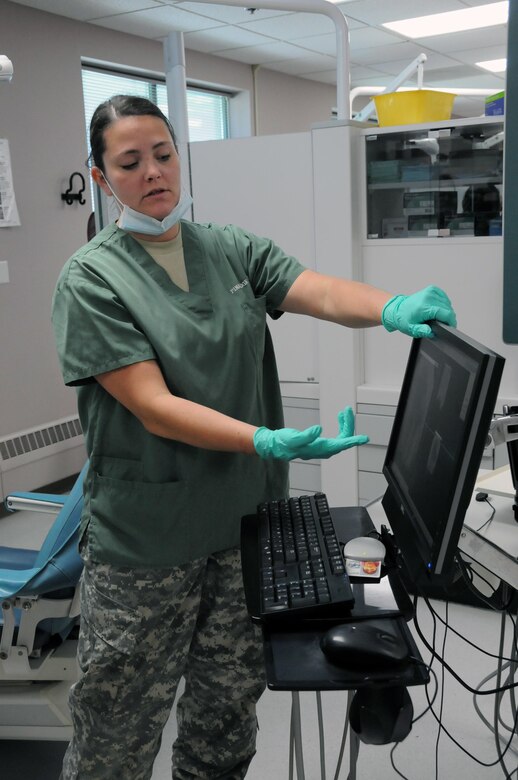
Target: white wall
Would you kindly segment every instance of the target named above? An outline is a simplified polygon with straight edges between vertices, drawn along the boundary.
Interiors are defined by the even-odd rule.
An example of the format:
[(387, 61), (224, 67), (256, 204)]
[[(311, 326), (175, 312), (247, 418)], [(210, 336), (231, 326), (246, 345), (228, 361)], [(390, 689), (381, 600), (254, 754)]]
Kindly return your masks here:
[[(59, 271), (72, 252), (85, 241), (89, 204), (66, 206), (60, 198), (73, 171), (85, 172), (86, 147), (81, 79), (81, 57), (163, 72), (162, 43), (108, 30), (0, 0), (0, 49), (14, 61), (15, 74), (11, 84), (0, 83), (0, 138), (9, 139), (14, 182), (21, 226), (0, 229), (0, 261), (8, 261), (10, 283), (0, 285), (0, 437), (71, 415), (76, 411), (75, 392), (63, 386), (54, 347), (50, 321), (51, 298)], [(334, 88), (263, 70), (257, 73), (257, 104), (260, 110), (260, 132), (284, 133), (305, 130), (314, 122), (327, 119), (336, 100)], [(250, 91), (254, 106), (252, 69), (247, 65), (187, 50), (186, 55), (187, 77)]]
[[(407, 293), (431, 284), (437, 284), (447, 291), (455, 307), (459, 329), (503, 355), (507, 359), (500, 388), (500, 397), (512, 399), (518, 397), (518, 347), (504, 344), (502, 338), (503, 260), (501, 239), (479, 237), (470, 239), (432, 239), (415, 243), (410, 239), (399, 241), (373, 241), (364, 246), (363, 253), (364, 280), (397, 293)], [(398, 334), (388, 334), (379, 328), (364, 334), (365, 346), (365, 385), (399, 387), (408, 354), (408, 341)]]

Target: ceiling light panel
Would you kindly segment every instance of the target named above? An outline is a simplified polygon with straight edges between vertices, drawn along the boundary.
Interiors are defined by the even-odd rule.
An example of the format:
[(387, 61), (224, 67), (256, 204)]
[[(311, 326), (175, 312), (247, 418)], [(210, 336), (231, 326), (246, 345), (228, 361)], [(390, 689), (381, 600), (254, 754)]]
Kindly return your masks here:
[(477, 29), (506, 24), (508, 16), (508, 0), (499, 2), (457, 10), (383, 23), (383, 26), (406, 37), (415, 38), (422, 38), (450, 33)]
[(354, 19), (373, 26), (379, 26), (383, 23), (406, 19), (431, 13), (430, 8), (433, 4), (433, 13), (438, 13), (466, 8), (465, 0), (433, 0), (433, 3), (428, 0), (355, 0), (339, 7), (348, 20)]
[(506, 57), (501, 59), (492, 60), (476, 62), (475, 64), (480, 67), (491, 72), (496, 73), (501, 73), (506, 71), (507, 63)]

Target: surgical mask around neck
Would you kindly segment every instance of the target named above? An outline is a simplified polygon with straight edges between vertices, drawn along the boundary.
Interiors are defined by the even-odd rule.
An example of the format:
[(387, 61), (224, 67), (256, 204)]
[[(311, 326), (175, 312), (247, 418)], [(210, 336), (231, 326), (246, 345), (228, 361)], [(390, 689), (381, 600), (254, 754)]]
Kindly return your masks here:
[(192, 197), (186, 192), (182, 192), (178, 203), (164, 219), (160, 220), (133, 209), (120, 201), (115, 194), (111, 186), (103, 174), (104, 179), (110, 188), (114, 198), (121, 209), (120, 215), (117, 221), (119, 227), (125, 231), (148, 235), (157, 236), (162, 235), (179, 222), (182, 217), (192, 205), (193, 201)]

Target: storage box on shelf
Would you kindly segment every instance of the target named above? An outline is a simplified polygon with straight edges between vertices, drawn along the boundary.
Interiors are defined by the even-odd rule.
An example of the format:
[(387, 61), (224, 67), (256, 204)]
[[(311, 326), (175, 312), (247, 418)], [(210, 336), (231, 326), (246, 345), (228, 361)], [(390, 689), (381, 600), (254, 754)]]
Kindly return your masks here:
[(435, 236), (479, 236), (500, 235), (502, 231), (501, 212), (502, 206), (503, 156), (503, 120), (491, 116), (474, 120), (461, 120), (395, 128), (379, 128), (374, 132), (369, 129), (365, 131), (365, 145), (367, 180), (367, 238), (425, 238)]

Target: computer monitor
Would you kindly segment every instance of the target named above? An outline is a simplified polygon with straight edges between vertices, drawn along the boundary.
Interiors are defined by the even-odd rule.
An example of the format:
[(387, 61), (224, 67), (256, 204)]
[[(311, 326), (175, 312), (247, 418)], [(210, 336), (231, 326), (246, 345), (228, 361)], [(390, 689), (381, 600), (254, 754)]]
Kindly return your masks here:
[(455, 329), (433, 322), (434, 338), (413, 340), (383, 469), (388, 485), (382, 504), (410, 578), (416, 584), (447, 584), (452, 578), (456, 569), (454, 558), (466, 511), (472, 496), (497, 397), (504, 361), (502, 357)]

